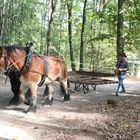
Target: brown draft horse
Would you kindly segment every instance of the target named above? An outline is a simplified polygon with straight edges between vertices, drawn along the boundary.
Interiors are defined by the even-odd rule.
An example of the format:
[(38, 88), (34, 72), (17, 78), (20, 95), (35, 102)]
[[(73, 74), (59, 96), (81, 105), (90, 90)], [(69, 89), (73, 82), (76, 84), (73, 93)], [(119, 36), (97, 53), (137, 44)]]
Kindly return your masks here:
[[(42, 79), (42, 78), (45, 74), (45, 82), (43, 82), (47, 85), (46, 88), (48, 92), (48, 95), (45, 101), (44, 100), (44, 104), (47, 103), (51, 104), (53, 100), (54, 88), (53, 90), (52, 83), (58, 78), (60, 79), (60, 83), (64, 93), (64, 101), (68, 101), (70, 99), (70, 95), (68, 92), (68, 83), (67, 79), (68, 77), (67, 68), (64, 62), (64, 61), (59, 58), (48, 56), (39, 56), (38, 54), (34, 53), (32, 55), (32, 61), (27, 72), (22, 72), (22, 70), (24, 66), (24, 62), (27, 56), (26, 50), (24, 47), (8, 46), (6, 47), (0, 47), (0, 70), (6, 71), (7, 69), (17, 70), (20, 72), (20, 78), (19, 78), (21, 83), (20, 88), (19, 94), (20, 102), (23, 103), (30, 105), (28, 106), (30, 107), (26, 110), (26, 114), (28, 112), (36, 112), (37, 106), (36, 102), (37, 98), (37, 89), (38, 85)], [(29, 88), (30, 90), (30, 100), (26, 100), (24, 94)], [(46, 74), (45, 70), (45, 64), (47, 61), (47, 64), (48, 70)]]

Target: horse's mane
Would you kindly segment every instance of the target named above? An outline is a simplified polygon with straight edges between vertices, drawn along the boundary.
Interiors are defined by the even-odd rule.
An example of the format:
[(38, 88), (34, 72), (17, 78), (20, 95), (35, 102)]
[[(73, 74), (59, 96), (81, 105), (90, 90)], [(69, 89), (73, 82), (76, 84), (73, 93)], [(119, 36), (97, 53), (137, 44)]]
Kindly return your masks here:
[(22, 51), (22, 50), (26, 51), (26, 47), (15, 45), (10, 45), (6, 46), (0, 46), (0, 49), (5, 49), (9, 55), (10, 54), (12, 53), (17, 49), (18, 49)]
[[(13, 53), (16, 49), (23, 51), (27, 52), (26, 51), (27, 47), (25, 47), (17, 45), (9, 45), (5, 46), (0, 46), (0, 50), (4, 48), (7, 52), (9, 54)], [(51, 57), (51, 58), (59, 61), (63, 61), (60, 57), (56, 56), (48, 56), (42, 55), (36, 52), (31, 53), (41, 58)]]

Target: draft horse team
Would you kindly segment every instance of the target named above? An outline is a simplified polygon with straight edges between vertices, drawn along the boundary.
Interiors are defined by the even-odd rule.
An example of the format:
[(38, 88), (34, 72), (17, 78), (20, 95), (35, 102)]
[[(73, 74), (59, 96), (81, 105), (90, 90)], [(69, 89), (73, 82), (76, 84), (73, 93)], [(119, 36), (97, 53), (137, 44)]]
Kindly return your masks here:
[[(42, 56), (36, 53), (31, 51), (31, 46), (33, 45), (32, 43), (28, 43), (27, 45), (26, 43), (26, 47), (12, 46), (1, 46), (0, 49), (0, 70), (2, 71), (10, 78), (11, 88), (14, 94), (14, 96), (10, 102), (8, 103), (17, 105), (20, 103), (24, 103), (29, 106), (26, 112), (36, 112), (37, 106), (37, 87), (42, 85), (44, 83), (46, 86), (44, 95), (46, 95), (45, 99), (44, 104), (52, 104), (53, 100), (53, 98), (54, 90), (52, 85), (56, 79), (60, 79), (60, 86), (64, 94), (64, 101), (68, 101), (70, 99), (70, 95), (68, 92), (68, 74), (66, 65), (63, 60), (57, 57), (47, 56)], [(25, 99), (25, 93), (29, 93), (29, 97)]]

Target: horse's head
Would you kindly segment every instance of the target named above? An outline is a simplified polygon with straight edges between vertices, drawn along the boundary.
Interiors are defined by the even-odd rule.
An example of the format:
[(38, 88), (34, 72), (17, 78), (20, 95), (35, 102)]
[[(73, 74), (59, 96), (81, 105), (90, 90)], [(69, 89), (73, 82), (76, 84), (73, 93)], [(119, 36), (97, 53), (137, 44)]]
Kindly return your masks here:
[(7, 60), (6, 53), (4, 48), (0, 47), (0, 70), (1, 70), (5, 68), (7, 64)]
[(25, 57), (26, 57), (26, 52), (25, 48), (16, 46), (12, 45), (14, 46), (4, 46), (0, 47), (0, 70), (6, 70), (13, 67), (19, 70), (21, 66), (22, 67), (23, 66)]

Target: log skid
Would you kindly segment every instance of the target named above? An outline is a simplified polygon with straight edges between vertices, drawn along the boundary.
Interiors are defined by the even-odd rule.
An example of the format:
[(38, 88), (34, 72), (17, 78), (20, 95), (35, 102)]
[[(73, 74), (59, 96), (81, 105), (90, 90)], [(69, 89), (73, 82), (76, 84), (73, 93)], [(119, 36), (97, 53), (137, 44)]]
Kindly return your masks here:
[(96, 90), (97, 85), (110, 84), (115, 84), (118, 82), (115, 80), (115, 76), (116, 75), (107, 73), (93, 72), (69, 72), (69, 79), (70, 85), (73, 84), (74, 84), (74, 90), (78, 91), (81, 87), (82, 89), (85, 94), (91, 91), (92, 90)]

